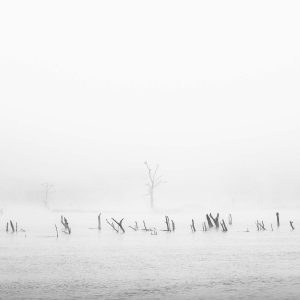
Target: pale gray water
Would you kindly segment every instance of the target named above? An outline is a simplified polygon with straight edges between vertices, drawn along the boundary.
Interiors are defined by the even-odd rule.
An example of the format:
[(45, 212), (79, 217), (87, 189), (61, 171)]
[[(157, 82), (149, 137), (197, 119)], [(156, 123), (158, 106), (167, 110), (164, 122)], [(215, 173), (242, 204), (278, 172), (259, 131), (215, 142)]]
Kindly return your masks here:
[[(0, 299), (300, 299), (300, 235), (298, 230), (291, 232), (287, 224), (283, 224), (280, 230), (257, 232), (250, 216), (249, 218), (249, 233), (243, 232), (245, 227), (242, 223), (233, 225), (227, 233), (213, 231), (205, 233), (198, 231), (194, 234), (190, 233), (188, 219), (183, 218), (177, 222), (178, 230), (174, 233), (159, 232), (156, 237), (144, 232), (134, 232), (130, 229), (123, 235), (114, 233), (103, 221), (103, 231), (88, 230), (93, 214), (72, 214), (69, 219), (73, 232), (71, 236), (62, 235), (57, 239), (46, 235), (54, 235), (54, 230), (46, 230), (46, 225), (36, 229), (37, 224), (33, 224), (27, 229), (26, 238), (24, 233), (8, 234), (2, 230), (0, 237)], [(154, 217), (153, 222), (163, 228), (163, 215)], [(45, 219), (45, 224), (52, 218), (57, 220), (57, 215)], [(125, 226), (131, 225), (128, 220)]]

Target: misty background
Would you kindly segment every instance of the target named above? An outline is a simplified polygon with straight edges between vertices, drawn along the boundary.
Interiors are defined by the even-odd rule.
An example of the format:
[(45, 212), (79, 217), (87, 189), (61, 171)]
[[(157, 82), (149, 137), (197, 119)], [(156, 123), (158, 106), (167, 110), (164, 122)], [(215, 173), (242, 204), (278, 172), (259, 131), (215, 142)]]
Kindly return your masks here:
[(299, 207), (300, 189), (300, 121), (299, 117), (300, 75), (299, 3), (295, 1), (113, 1), (1, 1), (0, 9), (0, 208), (15, 203), (42, 203), (43, 191), (42, 183), (48, 182), (56, 187), (49, 197), (50, 207), (83, 207), (89, 203), (102, 207), (149, 207), (146, 191), (147, 173), (144, 164), (145, 159), (153, 166), (160, 164), (160, 172), (167, 182), (159, 187), (156, 194), (156, 206), (177, 209), (205, 205), (234, 205), (241, 208), (258, 207)]

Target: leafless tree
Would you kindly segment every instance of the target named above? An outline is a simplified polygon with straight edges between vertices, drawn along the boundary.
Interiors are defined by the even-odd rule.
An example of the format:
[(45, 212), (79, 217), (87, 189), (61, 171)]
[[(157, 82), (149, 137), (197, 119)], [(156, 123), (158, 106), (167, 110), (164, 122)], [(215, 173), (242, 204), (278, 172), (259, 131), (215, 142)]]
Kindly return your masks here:
[(54, 187), (53, 185), (48, 183), (46, 183), (42, 184), (42, 185), (44, 189), (44, 200), (43, 200), (46, 207), (49, 208), (48, 203), (49, 198), (49, 194), (52, 192), (55, 192)]
[(159, 176), (157, 172), (158, 172), (159, 165), (157, 165), (154, 171), (151, 169), (146, 160), (144, 163), (147, 169), (148, 173), (149, 182), (146, 184), (148, 188), (148, 194), (150, 198), (150, 202), (151, 208), (154, 208), (154, 191), (162, 182), (163, 184), (162, 177), (163, 176)]

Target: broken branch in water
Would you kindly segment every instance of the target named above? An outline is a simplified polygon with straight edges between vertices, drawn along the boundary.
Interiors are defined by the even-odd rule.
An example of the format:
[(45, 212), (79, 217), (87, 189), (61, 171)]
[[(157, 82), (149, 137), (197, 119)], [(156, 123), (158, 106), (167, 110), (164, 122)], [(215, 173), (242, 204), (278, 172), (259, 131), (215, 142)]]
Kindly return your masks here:
[(113, 229), (114, 230), (118, 233), (120, 231), (116, 229), (113, 222), (110, 223), (106, 218), (106, 221)]
[(125, 231), (122, 225), (122, 223), (124, 219), (123, 217), (119, 222), (117, 221), (113, 218), (112, 219), (119, 227), (122, 231), (124, 234), (125, 232)]
[(136, 221), (135, 222), (135, 226), (133, 227), (134, 226), (130, 226), (128, 227), (134, 230), (134, 231), (138, 231), (138, 225)]
[(61, 222), (64, 227), (64, 228), (63, 232), (70, 235), (71, 233), (71, 227), (70, 229), (69, 224), (66, 218), (62, 216), (61, 217)]

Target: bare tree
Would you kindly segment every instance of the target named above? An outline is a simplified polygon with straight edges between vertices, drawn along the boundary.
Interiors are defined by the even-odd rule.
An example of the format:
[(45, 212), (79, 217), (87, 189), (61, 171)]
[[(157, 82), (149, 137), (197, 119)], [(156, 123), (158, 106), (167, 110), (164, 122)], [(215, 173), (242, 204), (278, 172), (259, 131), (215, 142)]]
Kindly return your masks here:
[(48, 204), (49, 196), (50, 193), (55, 191), (54, 188), (54, 186), (53, 185), (48, 183), (46, 183), (42, 184), (42, 185), (44, 189), (44, 199), (43, 201), (46, 207), (49, 208)]
[(148, 194), (150, 198), (150, 202), (151, 208), (154, 208), (154, 191), (162, 182), (163, 184), (162, 177), (157, 174), (159, 166), (160, 165), (157, 165), (154, 171), (151, 169), (146, 160), (144, 163), (147, 169), (148, 173), (149, 182), (146, 184), (148, 188)]

